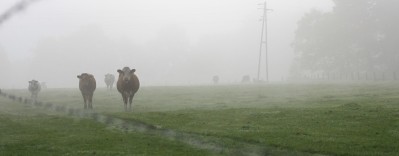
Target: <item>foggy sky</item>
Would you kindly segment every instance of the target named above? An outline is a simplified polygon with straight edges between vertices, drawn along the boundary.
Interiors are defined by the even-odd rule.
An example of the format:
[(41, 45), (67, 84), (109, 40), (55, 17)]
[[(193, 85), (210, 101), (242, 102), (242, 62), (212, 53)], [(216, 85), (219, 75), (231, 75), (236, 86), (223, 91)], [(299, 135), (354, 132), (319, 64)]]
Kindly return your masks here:
[[(76, 87), (78, 82), (76, 75), (85, 72), (92, 73), (96, 77), (99, 88), (105, 86), (103, 79), (106, 73), (117, 74), (116, 70), (128, 66), (137, 69), (137, 74), (144, 85), (176, 85), (205, 84), (210, 83), (213, 75), (219, 75), (221, 83), (230, 83), (239, 82), (244, 74), (255, 78), (257, 74), (257, 64), (259, 48), (262, 10), (258, 4), (264, 2), (257, 0), (170, 0), (166, 1), (162, 0), (130, 1), (124, 0), (115, 1), (107, 0), (42, 0), (8, 21), (0, 27), (0, 69), (2, 77), (0, 88), (18, 88), (27, 86), (29, 80), (34, 79), (47, 82), (49, 87)], [(268, 7), (275, 10), (268, 15), (268, 25), (270, 80), (279, 81), (287, 76), (293, 55), (292, 49), (290, 45), (293, 40), (296, 23), (306, 12), (312, 9), (327, 11), (331, 10), (333, 4), (327, 0), (268, 0)], [(14, 4), (17, 0), (1, 0), (0, 5), (0, 13)]]

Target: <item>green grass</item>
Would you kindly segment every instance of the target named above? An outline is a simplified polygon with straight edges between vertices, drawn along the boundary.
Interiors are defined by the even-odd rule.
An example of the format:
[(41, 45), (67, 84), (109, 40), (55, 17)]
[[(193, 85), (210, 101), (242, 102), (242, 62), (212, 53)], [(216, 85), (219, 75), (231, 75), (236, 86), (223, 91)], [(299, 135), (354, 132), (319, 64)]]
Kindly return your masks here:
[[(271, 84), (259, 86), (251, 85), (209, 86), (174, 87), (142, 87), (136, 96), (132, 112), (123, 112), (123, 107), (120, 95), (115, 91), (110, 93), (98, 88), (95, 93), (94, 108), (99, 112), (130, 120), (137, 120), (164, 128), (171, 129), (182, 132), (198, 134), (226, 141), (224, 147), (235, 147), (240, 143), (248, 143), (268, 147), (270, 151), (282, 149), (298, 155), (300, 152), (333, 155), (397, 155), (399, 151), (399, 83), (372, 83), (368, 84), (350, 83), (342, 84)], [(42, 92), (39, 96), (40, 100), (77, 108), (83, 108), (81, 95), (77, 89), (50, 89)], [(21, 90), (7, 90), (10, 92), (28, 97), (27, 91)], [(51, 117), (58, 117), (58, 115), (51, 115)], [(49, 126), (55, 123), (48, 123)]]
[[(55, 114), (52, 112), (47, 113), (43, 110), (36, 109), (32, 107), (9, 101), (8, 99), (0, 98), (0, 108), (8, 108), (0, 110), (0, 155), (93, 155), (185, 155), (218, 155), (204, 150), (195, 149), (183, 143), (166, 139), (156, 135), (133, 132), (126, 133), (107, 127), (103, 124), (87, 119), (82, 119), (67, 117), (60, 114)], [(14, 111), (19, 111), (25, 113), (19, 114)]]

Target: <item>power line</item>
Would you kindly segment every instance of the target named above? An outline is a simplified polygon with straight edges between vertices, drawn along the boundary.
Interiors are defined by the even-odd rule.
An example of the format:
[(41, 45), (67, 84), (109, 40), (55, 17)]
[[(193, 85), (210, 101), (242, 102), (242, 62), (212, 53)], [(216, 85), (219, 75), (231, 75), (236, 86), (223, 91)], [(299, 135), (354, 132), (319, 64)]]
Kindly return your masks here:
[(24, 10), (32, 3), (39, 1), (40, 0), (21, 0), (10, 8), (0, 15), (0, 25), (2, 25), (5, 21), (9, 19), (15, 14)]

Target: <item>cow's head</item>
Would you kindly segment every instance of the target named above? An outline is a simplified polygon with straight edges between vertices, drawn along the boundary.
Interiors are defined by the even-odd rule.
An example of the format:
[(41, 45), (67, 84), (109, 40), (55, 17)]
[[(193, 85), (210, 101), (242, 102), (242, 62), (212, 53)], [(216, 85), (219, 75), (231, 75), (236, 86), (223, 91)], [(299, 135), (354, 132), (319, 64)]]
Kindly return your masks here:
[(77, 75), (77, 78), (81, 80), (83, 80), (90, 79), (92, 76), (93, 78), (93, 76), (87, 73), (82, 73), (81, 75)]
[(40, 86), (39, 82), (36, 80), (27, 81), (29, 82), (29, 88), (39, 88)]
[(130, 80), (132, 76), (136, 70), (137, 69), (131, 69), (128, 67), (124, 67), (122, 70), (118, 69), (117, 71), (119, 74), (119, 79), (121, 79), (126, 82), (130, 81)]
[(27, 81), (29, 82), (29, 85), (37, 85), (38, 83), (38, 81), (36, 80)]
[(110, 79), (114, 78), (114, 75), (108, 73), (108, 74), (105, 75), (105, 78)]

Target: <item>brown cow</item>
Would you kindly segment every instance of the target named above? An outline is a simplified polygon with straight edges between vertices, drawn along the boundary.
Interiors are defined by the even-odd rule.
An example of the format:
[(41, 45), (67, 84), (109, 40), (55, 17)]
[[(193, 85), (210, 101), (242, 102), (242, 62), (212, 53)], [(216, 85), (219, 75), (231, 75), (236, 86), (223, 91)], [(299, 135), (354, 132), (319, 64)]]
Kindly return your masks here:
[(93, 109), (92, 104), (92, 100), (93, 94), (96, 88), (96, 81), (93, 75), (86, 73), (82, 73), (82, 74), (77, 76), (78, 79), (79, 77), (79, 88), (82, 94), (84, 101), (84, 109)]
[(123, 100), (124, 104), (125, 111), (128, 111), (127, 106), (128, 101), (129, 103), (129, 112), (131, 109), (132, 101), (135, 94), (138, 90), (140, 86), (139, 80), (137, 76), (133, 73), (137, 70), (133, 69), (130, 69), (129, 67), (124, 67), (122, 70), (118, 69), (117, 72), (119, 73), (119, 77), (117, 83), (117, 89), (122, 95)]

